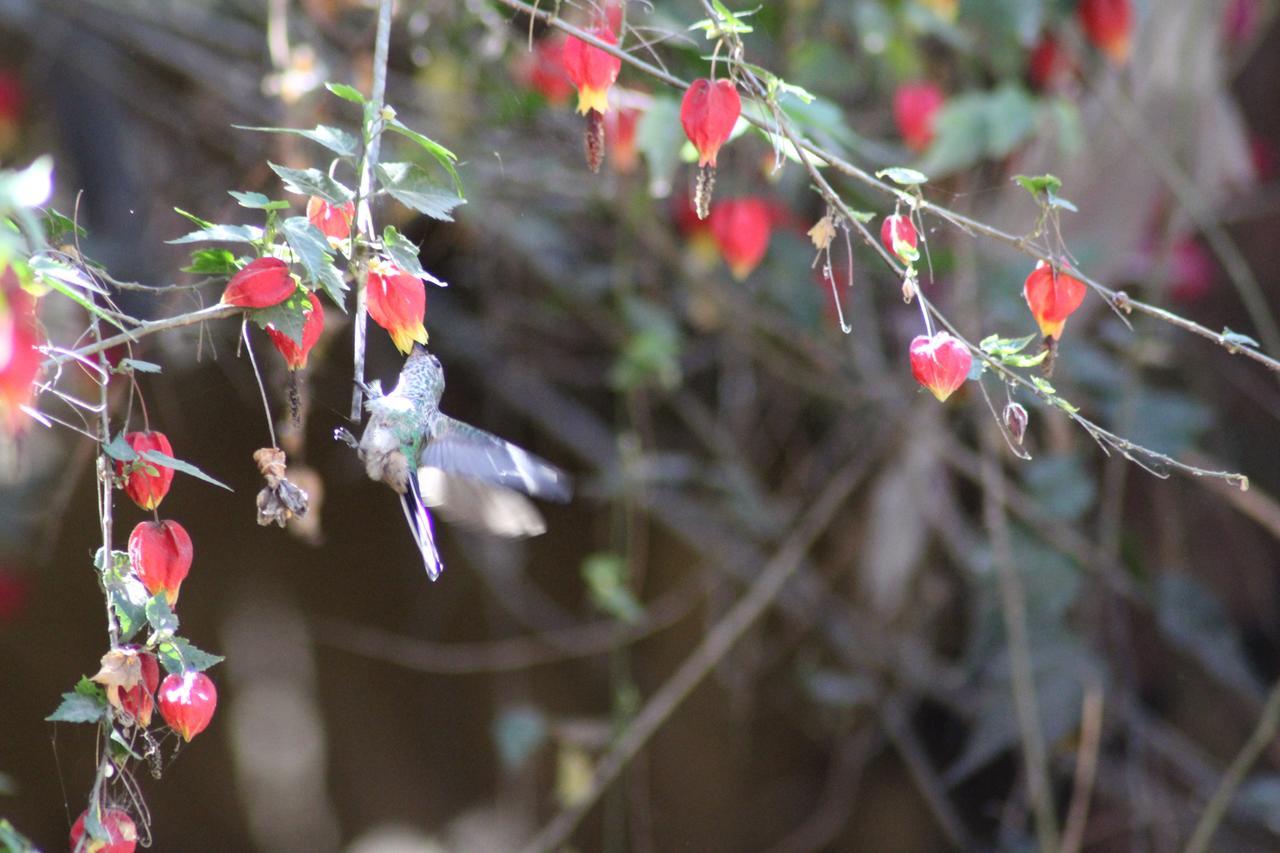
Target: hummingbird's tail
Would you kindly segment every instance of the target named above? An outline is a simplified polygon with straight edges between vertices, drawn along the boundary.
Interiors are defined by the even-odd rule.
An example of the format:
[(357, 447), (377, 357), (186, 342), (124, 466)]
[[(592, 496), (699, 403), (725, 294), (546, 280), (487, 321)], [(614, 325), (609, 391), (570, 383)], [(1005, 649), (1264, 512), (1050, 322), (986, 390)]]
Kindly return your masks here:
[(402, 507), (405, 517), (422, 557), (429, 580), (436, 581), (443, 571), (443, 564), (435, 544), (433, 526), (430, 514), (423, 503), (417, 482), (415, 477), (410, 476), (408, 483), (409, 487), (407, 491), (400, 495)]

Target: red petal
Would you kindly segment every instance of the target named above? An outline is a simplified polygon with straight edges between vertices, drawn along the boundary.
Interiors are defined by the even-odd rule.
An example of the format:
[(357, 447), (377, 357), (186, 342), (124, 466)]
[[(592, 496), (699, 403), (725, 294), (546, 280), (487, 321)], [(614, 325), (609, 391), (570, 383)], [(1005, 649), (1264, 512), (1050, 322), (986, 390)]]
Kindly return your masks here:
[(699, 166), (715, 166), (718, 150), (728, 139), (740, 115), (741, 109), (740, 97), (731, 81), (723, 79), (714, 82), (705, 78), (694, 81), (686, 92), (681, 105), (681, 122), (686, 135), (699, 151)]
[(290, 274), (288, 265), (278, 258), (265, 257), (253, 260), (231, 278), (221, 300), (223, 303), (245, 308), (263, 308), (276, 305), (288, 298), (296, 290), (296, 285)]
[(940, 332), (931, 337), (921, 335), (913, 339), (909, 347), (909, 356), (913, 374), (917, 381), (932, 392), (939, 401), (944, 401), (966, 381), (972, 364), (972, 355), (965, 345), (946, 332)]
[[(156, 469), (157, 475), (152, 475), (144, 468), (138, 468), (129, 475), (124, 487), (126, 493), (141, 509), (150, 510), (159, 505), (169, 490), (174, 474), (173, 468), (147, 461), (146, 466)], [(146, 450), (154, 450), (171, 457), (173, 456), (172, 448), (164, 433), (154, 432), (134, 432), (126, 435), (125, 440), (133, 450), (140, 453)], [(124, 463), (117, 463), (117, 472), (123, 472)]]
[(772, 210), (767, 202), (758, 198), (743, 198), (722, 200), (713, 207), (709, 220), (710, 228), (723, 257), (737, 278), (742, 280), (760, 263), (767, 250), (772, 228)]

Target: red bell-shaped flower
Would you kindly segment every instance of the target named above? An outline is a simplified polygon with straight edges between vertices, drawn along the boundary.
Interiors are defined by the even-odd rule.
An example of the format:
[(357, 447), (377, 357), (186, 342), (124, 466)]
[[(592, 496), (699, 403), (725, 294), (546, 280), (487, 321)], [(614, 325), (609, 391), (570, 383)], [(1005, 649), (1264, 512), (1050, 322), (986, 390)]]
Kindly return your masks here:
[(284, 358), (290, 370), (295, 371), (305, 367), (309, 353), (320, 337), (324, 326), (324, 312), (320, 301), (315, 293), (309, 294), (310, 308), (304, 308), (305, 314), (302, 332), (302, 339), (300, 344), (288, 335), (274, 328), (272, 324), (267, 324), (266, 331), (273, 344)]
[(894, 116), (899, 132), (908, 148), (917, 153), (926, 149), (934, 136), (936, 114), (946, 100), (940, 88), (934, 83), (926, 81), (901, 85), (895, 93), (893, 103)]
[(208, 726), (215, 712), (217, 701), (217, 691), (211, 679), (202, 672), (189, 672), (170, 674), (161, 683), (158, 694), (159, 709), (166, 724), (188, 742)]
[(758, 198), (727, 199), (716, 204), (712, 210), (709, 221), (711, 230), (721, 254), (737, 280), (745, 279), (759, 264), (767, 250), (772, 228), (772, 211), (768, 203)]
[(938, 332), (931, 337), (922, 335), (913, 339), (909, 347), (909, 356), (913, 375), (919, 383), (933, 393), (939, 401), (944, 401), (966, 381), (972, 364), (972, 355), (966, 346), (947, 332)]
[(30, 404), (34, 395), (34, 384), (40, 370), (41, 358), (38, 348), (34, 299), (21, 288), (16, 271), (8, 265), (0, 275), (0, 428), (12, 433), (17, 431), (21, 423), (21, 406)]
[[(565, 42), (562, 55), (563, 65), (570, 81), (578, 90), (577, 112), (584, 115), (593, 109), (602, 115), (608, 112), (608, 91), (619, 75), (621, 68), (621, 59), (571, 35)], [(617, 39), (611, 29), (604, 25), (599, 25), (588, 32), (609, 45), (617, 45)]]
[(1065, 273), (1056, 271), (1051, 265), (1039, 260), (1035, 268), (1024, 282), (1024, 297), (1043, 335), (1047, 338), (1060, 338), (1066, 319), (1081, 305), (1087, 288), (1081, 281)]
[[(144, 460), (144, 465), (135, 469), (129, 474), (124, 487), (126, 493), (141, 509), (150, 510), (158, 506), (168, 492), (174, 475), (172, 468)], [(126, 433), (125, 440), (134, 451), (140, 453), (149, 450), (157, 451), (167, 456), (173, 457), (171, 444), (163, 433), (156, 431)], [(125, 463), (117, 463), (117, 472), (122, 474)], [(155, 474), (149, 473), (148, 468), (154, 470)]]
[(425, 311), (425, 290), (422, 280), (401, 270), (389, 262), (381, 259), (375, 259), (370, 265), (366, 283), (368, 312), (375, 322), (389, 332), (396, 347), (403, 353), (408, 353), (414, 342), (426, 345), (428, 338), (423, 322)]
[(715, 167), (718, 150), (728, 139), (741, 113), (741, 99), (733, 83), (729, 79), (712, 80), (704, 78), (693, 81), (683, 98), (681, 109), (681, 122), (686, 135), (698, 151), (700, 167)]
[(70, 836), (70, 850), (79, 853), (134, 853), (138, 836), (136, 826), (127, 812), (116, 808), (108, 808), (101, 811), (99, 821), (107, 833), (108, 839), (98, 839), (88, 835), (86, 825), (88, 810), (82, 812), (73, 825)]
[(310, 223), (322, 232), (331, 244), (349, 239), (351, 226), (355, 214), (354, 202), (349, 201), (339, 205), (334, 205), (316, 196), (310, 196), (306, 208), (306, 215)]
[(1078, 17), (1088, 39), (1115, 65), (1120, 66), (1128, 62), (1131, 47), (1132, 25), (1132, 9), (1130, 0), (1080, 0), (1077, 9)]
[(146, 521), (138, 524), (130, 534), (128, 550), (132, 571), (153, 597), (163, 591), (170, 606), (176, 605), (181, 584), (187, 575), (193, 560), (193, 546), (189, 535), (178, 522), (170, 520), (158, 521)]
[(628, 174), (634, 171), (638, 163), (638, 153), (636, 137), (637, 125), (642, 112), (634, 107), (622, 107), (607, 114), (605, 124), (606, 139), (611, 153), (610, 162), (614, 171), (621, 174)]
[(918, 259), (919, 255), (917, 250), (918, 238), (916, 230), (909, 217), (898, 214), (894, 214), (884, 218), (880, 236), (885, 247), (905, 263), (913, 263)]
[(261, 257), (249, 263), (231, 278), (221, 299), (222, 303), (249, 309), (270, 307), (279, 304), (293, 294), (296, 284), (289, 271), (289, 267), (283, 260), (272, 257)]

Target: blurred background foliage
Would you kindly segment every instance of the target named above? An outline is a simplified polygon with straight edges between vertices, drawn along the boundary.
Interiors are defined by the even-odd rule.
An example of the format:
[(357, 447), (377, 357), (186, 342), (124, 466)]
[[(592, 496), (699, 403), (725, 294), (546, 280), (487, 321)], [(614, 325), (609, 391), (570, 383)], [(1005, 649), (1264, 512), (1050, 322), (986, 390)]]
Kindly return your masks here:
[[(1160, 479), (1099, 446), (1061, 415), (1029, 398), (1028, 462), (1007, 453), (974, 382), (941, 407), (912, 381), (905, 348), (922, 324), (892, 275), (864, 245), (834, 252), (837, 290), (853, 333), (842, 334), (806, 232), (826, 211), (804, 172), (751, 129), (720, 152), (716, 200), (761, 200), (770, 234), (761, 264), (739, 281), (688, 209), (694, 155), (678, 125), (678, 93), (626, 66), (614, 93), (634, 121), (634, 156), (617, 121), (600, 175), (582, 163), (582, 124), (553, 58), (559, 36), (498, 2), (397, 2), (387, 97), (404, 121), (458, 152), (468, 202), (442, 223), (385, 204), (377, 215), (421, 243), (423, 266), (452, 285), (428, 292), (427, 328), (449, 376), (445, 410), (528, 446), (576, 475), (576, 502), (548, 509), (548, 534), (528, 542), (487, 541), (445, 528), (443, 580), (426, 582), (393, 500), (332, 437), (351, 399), (350, 332), (336, 313), (303, 381), (305, 428), (284, 435), (293, 465), (308, 469), (315, 508), (309, 526), (286, 533), (253, 525), (254, 449), (267, 441), (253, 380), (230, 323), (149, 340), (138, 354), (167, 368), (143, 381), (151, 412), (182, 456), (236, 488), (234, 496), (179, 480), (164, 509), (189, 529), (198, 555), (181, 603), (187, 632), (221, 655), (219, 718), (147, 791), (157, 850), (514, 850), (585, 789), (595, 761), (806, 521), (818, 494), (842, 476), (853, 484), (770, 609), (672, 715), (574, 836), (576, 850), (851, 850), (1030, 849), (1036, 844), (1011, 684), (1007, 592), (997, 578), (1002, 540), (1016, 572), (1054, 807), (1061, 823), (1086, 800), (1085, 850), (1179, 850), (1257, 719), (1280, 668), (1280, 473), (1275, 438), (1280, 392), (1265, 368), (1137, 314), (1130, 330), (1091, 294), (1061, 343), (1053, 384), (1089, 418), (1162, 454), (1251, 477), (1248, 493), (1205, 478)], [(926, 198), (1019, 235), (1032, 229), (1038, 209), (1010, 176), (1054, 172), (1080, 213), (1063, 213), (1063, 236), (1083, 271), (1142, 299), (1254, 337), (1278, 354), (1280, 37), (1273, 2), (1136, 1), (1132, 58), (1112, 67), (1082, 37), (1071, 0), (776, 0), (751, 15), (746, 58), (817, 96), (783, 101), (803, 133), (865, 169), (911, 164), (930, 174)], [(357, 0), (6, 0), (0, 8), (6, 86), (17, 92), (3, 120), (6, 164), (53, 151), (59, 210), (80, 209), (85, 251), (119, 278), (157, 285), (182, 279), (181, 208), (218, 222), (241, 221), (228, 189), (284, 195), (267, 162), (325, 168), (324, 151), (299, 138), (233, 131), (231, 125), (350, 126), (353, 116), (321, 87), (329, 79), (368, 89), (376, 8)], [(102, 651), (101, 601), (89, 570), (95, 535), (91, 444), (35, 427), (0, 498), (0, 811), (47, 850), (61, 847), (92, 775), (94, 746), (86, 733), (40, 721)], [(927, 216), (924, 290), (971, 339), (1036, 331), (1019, 291), (1032, 260)], [(626, 2), (622, 47), (684, 79), (707, 74), (699, 2)], [(1215, 837), (1223, 850), (1273, 850), (1280, 842), (1280, 751), (1270, 742), (1233, 800)], [(928, 148), (907, 149), (893, 120), (895, 91), (928, 80), (946, 96)], [(120, 295), (136, 316), (168, 316), (217, 299), (208, 291)], [(1253, 276), (1229, 275), (1204, 238), (1210, 229), (1237, 245)], [(388, 340), (373, 335), (370, 374), (390, 379), (400, 363)], [(893, 204), (836, 180), (850, 206), (884, 216)], [(277, 413), (285, 413), (284, 367), (261, 345)], [(84, 321), (71, 308), (41, 316), (66, 341)], [(1064, 56), (1048, 75), (1031, 60), (1047, 32)], [(591, 9), (561, 2), (558, 14), (585, 25)]]

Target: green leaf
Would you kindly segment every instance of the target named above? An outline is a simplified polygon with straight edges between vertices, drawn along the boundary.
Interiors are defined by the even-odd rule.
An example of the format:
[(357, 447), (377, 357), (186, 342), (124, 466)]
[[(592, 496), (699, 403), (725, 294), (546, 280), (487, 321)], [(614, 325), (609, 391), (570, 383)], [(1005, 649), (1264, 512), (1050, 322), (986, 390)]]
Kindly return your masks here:
[(350, 102), (362, 104), (365, 103), (365, 97), (356, 89), (349, 85), (338, 83), (326, 82), (325, 87), (328, 91), (341, 98)]
[(264, 233), (261, 227), (246, 225), (213, 224), (202, 229), (172, 240), (165, 241), (169, 244), (181, 244), (195, 242), (233, 242), (256, 243), (262, 239)]
[(875, 172), (877, 178), (886, 178), (900, 185), (907, 186), (918, 185), (928, 183), (928, 177), (923, 173), (913, 169), (902, 167), (891, 167)]
[(265, 308), (252, 310), (248, 312), (250, 318), (261, 328), (266, 329), (269, 324), (277, 331), (287, 336), (297, 344), (301, 345), (307, 307), (310, 303), (308, 292), (297, 290), (288, 299), (276, 305)]
[(451, 176), (455, 185), (458, 195), (462, 196), (462, 185), (454, 165), (457, 160), (456, 154), (422, 134), (410, 129), (397, 119), (392, 118), (386, 122), (386, 128), (410, 139), (428, 151)]
[(107, 706), (105, 695), (100, 687), (83, 675), (72, 692), (63, 693), (61, 704), (44, 720), (55, 722), (84, 723), (96, 723), (104, 719)]
[(194, 646), (184, 638), (175, 636), (159, 643), (157, 647), (158, 659), (167, 672), (180, 674), (185, 671), (204, 671), (223, 661), (224, 657), (205, 652)]
[(450, 211), (466, 201), (461, 197), (434, 184), (424, 170), (414, 163), (380, 163), (376, 170), (380, 184), (390, 195), (406, 206), (437, 220), (454, 221)]
[(1051, 173), (1038, 176), (1016, 175), (1011, 179), (1017, 183), (1034, 196), (1044, 193), (1056, 192), (1062, 187), (1062, 181)]
[(109, 738), (114, 747), (113, 752), (114, 756), (117, 761), (122, 761), (127, 757), (141, 761), (144, 757), (136, 752), (120, 732), (114, 728), (112, 728)]
[(202, 229), (213, 227), (213, 222), (201, 218), (178, 207), (174, 207), (174, 211), (194, 224), (198, 227)]
[(1001, 338), (994, 334), (984, 338), (979, 345), (981, 350), (997, 358), (1019, 353), (1038, 336), (1034, 334), (1019, 338)]
[(1046, 359), (1049, 354), (1049, 350), (1045, 348), (1035, 355), (1012, 354), (1001, 356), (1001, 361), (1008, 366), (1019, 368), (1028, 368), (1038, 366)]
[(0, 848), (10, 853), (39, 853), (39, 851), (31, 841), (23, 835), (6, 819), (0, 819)]
[(582, 575), (588, 587), (593, 603), (602, 611), (628, 624), (635, 624), (643, 620), (645, 612), (624, 582), (626, 566), (624, 558), (616, 553), (599, 552), (586, 557), (582, 567)]
[(46, 238), (50, 242), (56, 242), (65, 235), (73, 234), (82, 237), (87, 235), (85, 229), (77, 225), (69, 218), (52, 208), (43, 210), (42, 221)]
[(648, 166), (650, 194), (657, 198), (665, 198), (670, 194), (674, 179), (680, 163), (679, 152), (685, 140), (679, 118), (681, 105), (675, 99), (655, 94), (649, 107), (639, 118), (636, 128), (636, 143)]
[(179, 629), (179, 620), (168, 603), (163, 591), (149, 598), (144, 607), (145, 618), (153, 633), (162, 636), (170, 636)]
[(200, 249), (193, 252), (191, 265), (183, 268), (183, 271), (205, 276), (228, 276), (234, 274), (238, 269), (235, 255), (227, 249), (215, 248), (211, 249)]
[(295, 169), (268, 162), (269, 167), (284, 181), (286, 190), (308, 196), (317, 196), (332, 204), (341, 205), (353, 199), (352, 191), (323, 172), (315, 168)]
[(138, 454), (128, 443), (125, 438), (123, 432), (119, 432), (113, 439), (103, 446), (103, 452), (111, 458), (118, 461), (127, 463), (139, 459)]
[(974, 165), (985, 159), (1000, 159), (1006, 156), (1030, 136), (1035, 129), (1036, 101), (1019, 86), (1007, 84), (991, 92), (971, 92), (953, 97), (940, 109), (936, 121), (936, 135), (922, 163), (921, 169), (931, 174), (945, 174)]
[(228, 193), (239, 202), (240, 206), (250, 209), (269, 210), (277, 210), (286, 209), (291, 205), (286, 201), (272, 201), (266, 195), (256, 192), (241, 192), (232, 190)]
[(1051, 396), (1056, 395), (1056, 389), (1047, 381), (1041, 377), (1037, 376), (1031, 376), (1030, 380), (1034, 387), (1043, 393)]
[(304, 216), (290, 217), (282, 223), (282, 231), (291, 249), (301, 262), (307, 274), (308, 280), (324, 291), (339, 308), (345, 312), (345, 292), (348, 288), (344, 277), (333, 264), (331, 254), (332, 250), (324, 234)]
[(394, 264), (402, 270), (432, 283), (438, 286), (447, 287), (447, 283), (428, 272), (422, 267), (418, 257), (419, 248), (393, 226), (386, 226), (383, 233), (383, 247), (390, 256)]
[(318, 143), (341, 157), (354, 158), (360, 153), (359, 142), (356, 136), (339, 128), (320, 124), (313, 130), (294, 128), (267, 127), (232, 125), (238, 129), (269, 133), (296, 135)]
[(163, 371), (161, 365), (148, 361), (130, 358), (124, 358), (119, 363), (113, 372), (124, 374), (131, 373), (159, 373)]
[(233, 491), (230, 487), (208, 475), (195, 466), (156, 450), (145, 450), (140, 453), (141, 458), (161, 466), (168, 467), (227, 490)]

